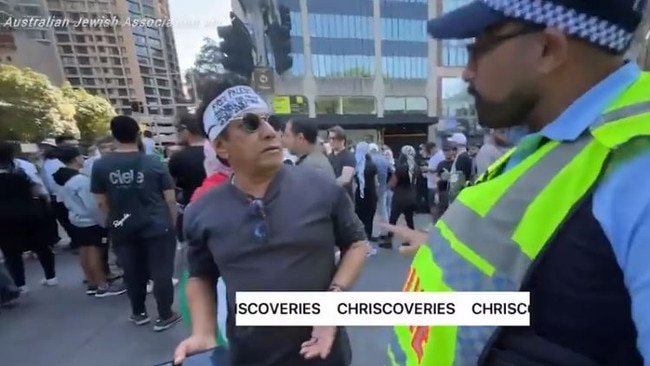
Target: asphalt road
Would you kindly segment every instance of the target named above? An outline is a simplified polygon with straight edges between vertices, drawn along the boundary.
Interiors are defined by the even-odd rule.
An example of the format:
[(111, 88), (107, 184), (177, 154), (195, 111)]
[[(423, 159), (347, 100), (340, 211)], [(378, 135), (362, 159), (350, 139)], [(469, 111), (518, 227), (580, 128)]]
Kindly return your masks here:
[[(39, 285), (42, 273), (36, 260), (28, 260), (28, 285), (31, 291), (22, 298), (19, 306), (0, 312), (0, 364), (18, 366), (149, 366), (169, 359), (177, 343), (187, 336), (187, 331), (182, 323), (165, 332), (155, 334), (149, 326), (137, 327), (128, 322), (129, 309), (127, 295), (101, 299), (85, 296), (82, 281), (82, 273), (75, 256), (68, 254), (57, 255), (57, 275), (61, 284), (54, 288), (44, 288)], [(379, 250), (378, 254), (368, 259), (366, 267), (355, 289), (362, 291), (388, 291), (401, 289), (409, 260), (398, 255), (397, 251)], [(349, 329), (353, 351), (353, 366), (378, 366), (383, 365), (388, 328), (370, 327), (354, 327)], [(428, 217), (420, 214), (416, 219), (416, 226), (423, 227)], [(155, 315), (155, 305), (150, 295), (148, 306), (151, 313)]]

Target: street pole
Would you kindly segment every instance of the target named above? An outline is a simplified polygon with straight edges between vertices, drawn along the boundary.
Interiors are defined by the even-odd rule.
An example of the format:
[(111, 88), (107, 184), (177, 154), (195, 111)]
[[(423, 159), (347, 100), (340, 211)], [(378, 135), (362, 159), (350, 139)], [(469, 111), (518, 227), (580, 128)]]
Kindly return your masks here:
[[(262, 10), (263, 4), (273, 10), (273, 2), (270, 0), (261, 1), (257, 0), (240, 0), (244, 3), (246, 11), (246, 21), (250, 31), (255, 51), (255, 66), (262, 68), (270, 68), (270, 63), (268, 58), (268, 54), (265, 37), (265, 23), (263, 8)], [(266, 91), (258, 90), (262, 98), (266, 101), (269, 106), (272, 106), (272, 91)]]

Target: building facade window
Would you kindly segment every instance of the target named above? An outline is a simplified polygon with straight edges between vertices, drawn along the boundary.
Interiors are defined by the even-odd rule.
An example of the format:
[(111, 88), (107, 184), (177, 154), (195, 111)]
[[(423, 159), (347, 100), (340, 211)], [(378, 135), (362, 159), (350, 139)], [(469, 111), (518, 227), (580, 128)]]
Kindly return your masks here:
[(441, 42), (441, 62), (442, 66), (451, 67), (463, 67), (467, 65), (469, 58), (467, 46), (470, 41), (464, 40), (445, 40)]
[(467, 83), (461, 78), (440, 78), (440, 94), (441, 98), (440, 109), (440, 117), (445, 119), (447, 128), (452, 129), (460, 128), (465, 131), (472, 134), (476, 132), (478, 126), (474, 98), (467, 93)]
[(317, 54), (312, 56), (313, 75), (318, 78), (346, 78), (373, 77), (375, 72), (374, 63), (374, 56), (352, 55), (345, 55)]
[(384, 114), (392, 114), (415, 113), (422, 113), (426, 114), (428, 110), (428, 101), (426, 97), (386, 97), (384, 100)]
[(310, 37), (333, 38), (374, 39), (373, 30), (373, 20), (371, 17), (351, 15), (327, 14), (309, 14)]
[(352, 97), (328, 96), (318, 96), (315, 101), (317, 114), (376, 114), (376, 99), (370, 96)]
[(428, 75), (428, 50), (426, 28), (428, 9), (428, 3), (419, 1), (407, 1), (381, 0), (380, 7), (381, 18), (380, 23), (380, 34), (382, 45), (382, 74), (385, 78), (394, 79), (426, 79)]
[(452, 11), (471, 2), (473, 0), (442, 0), (442, 12), (445, 13)]

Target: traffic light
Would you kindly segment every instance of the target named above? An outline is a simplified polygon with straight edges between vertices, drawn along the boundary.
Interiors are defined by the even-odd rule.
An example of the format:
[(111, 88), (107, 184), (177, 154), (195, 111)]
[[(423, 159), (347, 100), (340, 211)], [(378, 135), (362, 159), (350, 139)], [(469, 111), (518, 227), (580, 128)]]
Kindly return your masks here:
[(280, 75), (291, 69), (293, 65), (292, 57), (290, 55), (291, 49), (290, 20), (287, 27), (285, 24), (272, 24), (267, 27), (267, 36), (270, 42), (272, 48), (275, 61), (275, 66), (276, 72)]
[(243, 76), (247, 78), (250, 78), (255, 66), (253, 56), (253, 43), (249, 31), (245, 25), (235, 14), (231, 12), (231, 25), (219, 27), (217, 29), (218, 35), (222, 40), (220, 44), (220, 50), (223, 55), (221, 61), (224, 69)]

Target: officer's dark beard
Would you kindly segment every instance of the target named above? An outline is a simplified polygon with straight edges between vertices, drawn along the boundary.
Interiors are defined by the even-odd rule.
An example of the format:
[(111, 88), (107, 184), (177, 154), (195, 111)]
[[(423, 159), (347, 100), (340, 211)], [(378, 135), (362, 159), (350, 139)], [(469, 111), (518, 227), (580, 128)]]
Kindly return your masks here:
[(478, 118), (478, 122), (482, 127), (489, 128), (507, 128), (524, 124), (535, 107), (539, 99), (538, 94), (534, 88), (528, 85), (525, 85), (516, 89), (503, 101), (492, 101), (487, 99), (483, 96), (471, 85), (468, 89), (468, 93), (474, 97)]

